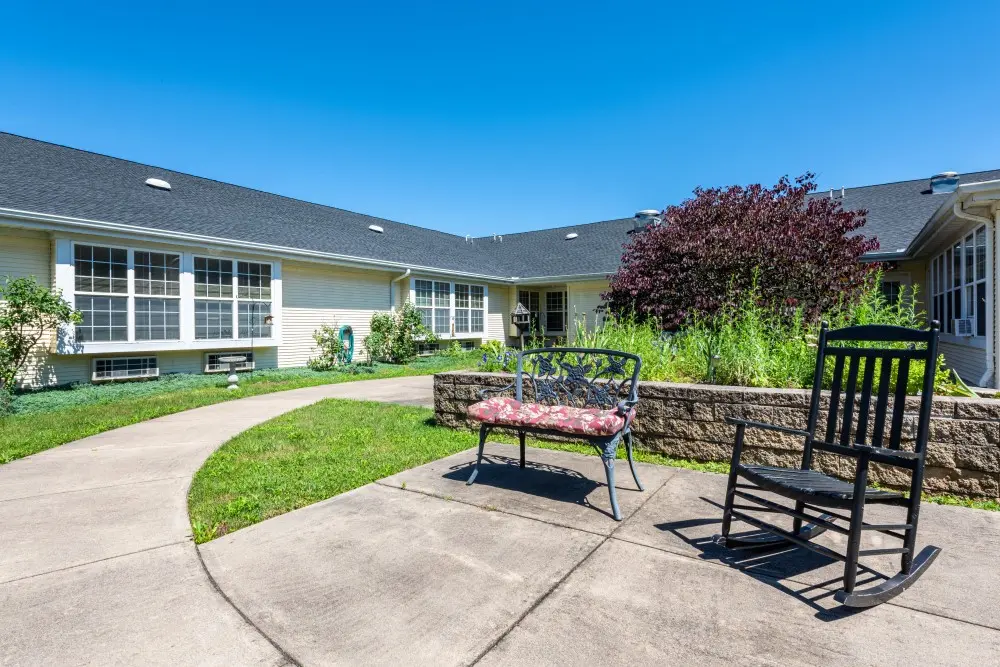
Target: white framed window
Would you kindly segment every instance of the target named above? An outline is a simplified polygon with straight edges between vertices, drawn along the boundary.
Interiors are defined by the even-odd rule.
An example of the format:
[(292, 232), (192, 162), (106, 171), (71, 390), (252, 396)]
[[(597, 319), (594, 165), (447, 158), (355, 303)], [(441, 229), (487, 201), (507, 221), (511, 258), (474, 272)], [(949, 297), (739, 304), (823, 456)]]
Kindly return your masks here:
[(158, 377), (160, 373), (156, 357), (147, 356), (143, 357), (131, 357), (97, 358), (93, 360), (92, 381), (120, 380)]
[(485, 290), (483, 286), (458, 283), (454, 284), (455, 301), (455, 333), (482, 333), (484, 329), (485, 308)]
[(530, 323), (532, 331), (538, 331), (540, 324), (540, 294), (538, 291), (524, 290), (519, 290), (518, 295), (518, 302), (527, 308), (530, 314)]
[(974, 320), (973, 337), (984, 337), (986, 333), (986, 275), (987, 271), (986, 232), (985, 226), (981, 226), (957, 242), (951, 247), (931, 260), (928, 273), (931, 317), (941, 322), (943, 332), (950, 334), (959, 334), (955, 329), (955, 319), (969, 319)]
[(195, 310), (195, 340), (272, 338), (273, 334), (271, 305), (273, 268), (271, 263), (245, 261), (217, 258), (194, 257)]
[(134, 329), (136, 341), (157, 341), (180, 340), (180, 298), (142, 298), (136, 297), (135, 302)]
[(128, 250), (123, 248), (79, 244), (74, 246), (74, 297), (76, 309), (81, 313), (83, 321), (76, 325), (76, 338), (81, 342), (120, 342), (129, 340), (128, 321), (129, 302), (128, 297)]
[(562, 291), (546, 291), (545, 333), (561, 333), (565, 331), (566, 325), (567, 305), (566, 293)]
[(246, 358), (245, 362), (237, 364), (236, 371), (242, 371), (253, 370), (255, 366), (254, 354), (253, 351), (223, 351), (219, 352), (210, 352), (205, 354), (204, 373), (211, 373), (228, 372), (230, 367), (229, 363), (220, 362), (219, 359), (223, 357), (234, 356), (242, 356)]
[(134, 256), (134, 272), (135, 294), (147, 295), (180, 297), (180, 264), (181, 258), (180, 254), (142, 251), (136, 250)]
[(478, 338), (485, 334), (487, 302), (488, 292), (486, 286), (467, 283), (414, 278), (411, 282), (413, 304), (421, 315), (423, 324), (439, 337), (470, 338)]

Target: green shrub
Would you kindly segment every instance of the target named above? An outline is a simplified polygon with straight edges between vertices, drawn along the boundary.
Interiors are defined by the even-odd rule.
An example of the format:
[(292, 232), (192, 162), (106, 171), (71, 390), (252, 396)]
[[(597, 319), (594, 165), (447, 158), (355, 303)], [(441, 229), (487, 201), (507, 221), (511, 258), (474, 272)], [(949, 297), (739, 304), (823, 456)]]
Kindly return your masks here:
[(398, 364), (409, 362), (417, 356), (417, 342), (421, 339), (427, 342), (433, 342), (437, 339), (430, 330), (423, 326), (421, 314), (410, 302), (406, 302), (399, 310), (391, 313), (381, 312), (373, 314), (370, 324), (370, 334), (364, 338), (364, 345), (370, 361)]
[(313, 337), (317, 347), (318, 356), (309, 359), (307, 363), (308, 367), (317, 371), (329, 371), (349, 364), (348, 355), (348, 350), (345, 346), (346, 342), (341, 340), (339, 328), (335, 323), (331, 325), (323, 325), (313, 333)]
[(13, 391), (17, 375), (42, 345), (48, 341), (60, 325), (80, 322), (82, 318), (58, 292), (41, 286), (34, 277), (12, 278), (8, 276), (0, 287), (0, 393), (6, 394), (7, 398), (0, 397), (0, 411), (10, 407), (9, 394)]

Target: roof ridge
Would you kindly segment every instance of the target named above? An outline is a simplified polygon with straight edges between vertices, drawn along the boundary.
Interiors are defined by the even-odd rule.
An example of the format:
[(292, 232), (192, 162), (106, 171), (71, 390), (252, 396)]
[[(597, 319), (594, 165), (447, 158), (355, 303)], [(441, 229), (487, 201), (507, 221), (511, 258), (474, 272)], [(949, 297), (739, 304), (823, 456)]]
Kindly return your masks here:
[(149, 164), (125, 158), (30, 137), (0, 130), (0, 135), (5, 135), (19, 139), (34, 142), (85, 154), (127, 163), (141, 167), (155, 169), (226, 186), (281, 198), (286, 200), (366, 217), (375, 221), (392, 223), (452, 237), (458, 240), (464, 240), (464, 236), (427, 227), (416, 225), (326, 204), (306, 200), (257, 188), (232, 183), (214, 178), (202, 176), (164, 167)]
[[(931, 177), (924, 178), (906, 179), (881, 183), (856, 186), (841, 186), (848, 190), (856, 190), (881, 187), (908, 183), (929, 182)], [(995, 169), (982, 169), (974, 171), (964, 172), (959, 172), (958, 174), (961, 184), (961, 177), (993, 172), (1000, 172), (1000, 168)], [(827, 192), (831, 189), (835, 191), (840, 189), (840, 187), (828, 188), (817, 188), (816, 192), (809, 194), (818, 194)]]
[[(495, 236), (502, 236), (506, 237), (527, 235), (531, 234), (568, 229), (575, 229), (583, 227), (588, 227), (610, 223), (631, 220), (631, 218), (615, 218), (571, 225), (566, 225), (525, 231), (497, 234)], [(492, 235), (481, 236), (473, 237), (474, 240), (487, 239), (492, 238)]]

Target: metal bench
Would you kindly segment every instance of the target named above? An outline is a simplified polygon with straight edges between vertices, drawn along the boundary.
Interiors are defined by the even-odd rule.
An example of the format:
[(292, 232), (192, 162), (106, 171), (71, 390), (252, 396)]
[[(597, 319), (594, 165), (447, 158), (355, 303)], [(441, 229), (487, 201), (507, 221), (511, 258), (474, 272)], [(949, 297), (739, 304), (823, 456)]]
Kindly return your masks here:
[[(633, 460), (633, 439), (631, 428), (638, 401), (638, 384), (641, 361), (638, 356), (614, 350), (582, 348), (541, 348), (518, 353), (516, 374), (512, 383), (502, 388), (486, 388), (480, 391), (481, 401), (467, 408), (469, 416), (481, 423), (477, 461), (467, 482), (470, 486), (477, 478), (488, 434), (497, 427), (517, 432), (520, 443), (520, 467), (525, 468), (525, 436), (530, 434), (578, 438), (597, 448), (603, 460), (614, 519), (621, 520), (615, 485), (615, 463), (619, 444), (624, 441), (631, 472), (640, 491), (644, 488), (637, 475)], [(501, 395), (513, 391), (513, 397)]]

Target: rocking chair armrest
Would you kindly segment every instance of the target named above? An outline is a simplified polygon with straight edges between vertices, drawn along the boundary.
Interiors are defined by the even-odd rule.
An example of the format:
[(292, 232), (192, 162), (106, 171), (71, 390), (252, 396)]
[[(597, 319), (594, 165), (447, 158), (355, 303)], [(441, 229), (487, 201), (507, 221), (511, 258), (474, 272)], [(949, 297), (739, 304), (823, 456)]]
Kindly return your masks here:
[(857, 459), (864, 459), (894, 466), (912, 469), (921, 458), (921, 454), (905, 450), (896, 450), (877, 447), (856, 443), (850, 447), (814, 439), (811, 443), (813, 448), (839, 455)]
[(910, 461), (916, 460), (920, 458), (921, 454), (913, 451), (905, 450), (900, 450), (884, 448), (861, 444), (854, 444), (854, 448), (864, 451), (870, 454)]
[(763, 429), (792, 435), (808, 437), (812, 434), (803, 430), (780, 426), (763, 422), (759, 422), (755, 421), (732, 417), (726, 417), (725, 421), (729, 424), (739, 426)]

